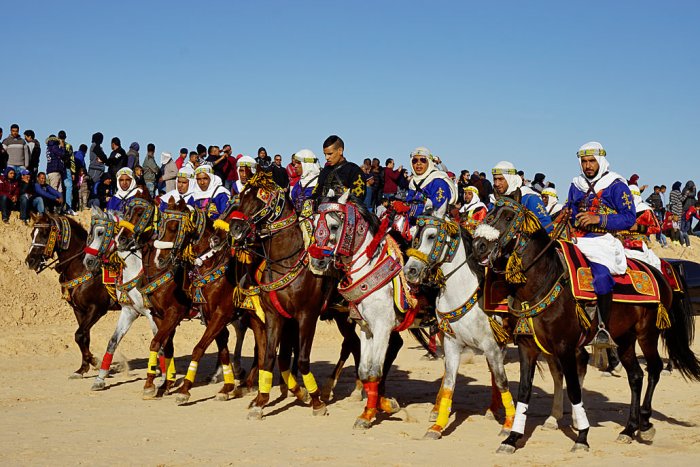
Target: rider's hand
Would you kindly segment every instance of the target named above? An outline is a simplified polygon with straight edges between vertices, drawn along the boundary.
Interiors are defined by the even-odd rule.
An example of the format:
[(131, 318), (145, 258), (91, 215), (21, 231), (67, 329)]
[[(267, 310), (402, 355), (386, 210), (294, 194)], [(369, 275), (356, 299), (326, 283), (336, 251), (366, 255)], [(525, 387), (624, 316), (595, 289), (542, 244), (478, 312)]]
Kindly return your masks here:
[(580, 226), (585, 227), (591, 225), (595, 225), (600, 224), (601, 220), (600, 216), (589, 212), (584, 212), (576, 214), (576, 220)]

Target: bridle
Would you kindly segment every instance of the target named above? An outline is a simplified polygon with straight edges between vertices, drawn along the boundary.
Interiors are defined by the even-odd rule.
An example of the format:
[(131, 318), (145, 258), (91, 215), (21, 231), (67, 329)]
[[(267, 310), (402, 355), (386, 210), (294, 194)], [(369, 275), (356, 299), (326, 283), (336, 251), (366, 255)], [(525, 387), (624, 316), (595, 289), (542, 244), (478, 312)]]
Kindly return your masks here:
[[(93, 216), (91, 220), (90, 232), (87, 241), (87, 245), (84, 249), (85, 254), (91, 255), (100, 258), (104, 258), (109, 251), (110, 253), (115, 245), (115, 238), (117, 223), (116, 218), (111, 217), (108, 213), (105, 218), (98, 218)], [(98, 248), (94, 248), (90, 246), (94, 240), (94, 232), (97, 227), (104, 227), (104, 233)]]
[[(191, 237), (193, 243), (198, 243), (201, 239), (204, 233), (206, 225), (206, 214), (197, 208), (185, 211), (165, 210), (160, 216), (160, 221), (157, 228), (157, 238), (154, 243), (154, 247), (161, 250), (169, 249), (186, 261), (193, 260), (190, 244), (188, 248), (183, 248), (184, 242), (187, 237)], [(177, 226), (177, 233), (174, 241), (163, 241), (166, 231), (167, 224), (175, 222)], [(168, 258), (168, 262), (174, 258), (172, 254)]]
[(41, 261), (37, 270), (37, 274), (42, 273), (46, 268), (51, 268), (54, 264), (59, 265), (67, 262), (83, 254), (82, 250), (72, 256), (61, 261), (57, 258), (49, 262), (48, 260), (52, 258), (57, 251), (66, 251), (69, 247), (71, 236), (71, 229), (68, 220), (62, 217), (53, 218), (49, 217), (50, 223), (33, 225), (34, 229), (46, 228), (50, 229), (49, 234), (45, 243), (40, 243), (35, 241), (36, 236), (33, 236), (30, 251), (35, 248), (43, 248), (41, 255)]
[(132, 237), (124, 248), (125, 250), (140, 249), (143, 245), (140, 240), (142, 235), (149, 231), (153, 230), (158, 221), (157, 210), (154, 204), (142, 198), (135, 197), (130, 199), (125, 208), (125, 218), (133, 219), (135, 209), (141, 208), (142, 212), (136, 224), (133, 224), (125, 219), (120, 220), (118, 224), (119, 228), (129, 231), (132, 235)]
[[(419, 216), (416, 220), (416, 231), (412, 241), (412, 247), (406, 251), (406, 255), (424, 264), (423, 274), (429, 271), (429, 277), (423, 282), (437, 286), (442, 287), (447, 279), (455, 273), (468, 262), (468, 257), (445, 276), (439, 267), (453, 261), (462, 239), (461, 235), (462, 229), (458, 223), (432, 216)], [(424, 230), (428, 227), (434, 227), (437, 231), (435, 240), (430, 250), (427, 254), (419, 250), (422, 240)]]
[(234, 220), (243, 221), (248, 229), (246, 239), (251, 239), (255, 237), (262, 239), (273, 236), (298, 222), (298, 217), (295, 210), (291, 208), (289, 216), (281, 218), (286, 205), (286, 197), (284, 191), (280, 190), (269, 190), (261, 187), (257, 187), (256, 198), (263, 202), (262, 206), (252, 214), (248, 215), (239, 209), (233, 209), (226, 217), (226, 221), (221, 222), (228, 223)]

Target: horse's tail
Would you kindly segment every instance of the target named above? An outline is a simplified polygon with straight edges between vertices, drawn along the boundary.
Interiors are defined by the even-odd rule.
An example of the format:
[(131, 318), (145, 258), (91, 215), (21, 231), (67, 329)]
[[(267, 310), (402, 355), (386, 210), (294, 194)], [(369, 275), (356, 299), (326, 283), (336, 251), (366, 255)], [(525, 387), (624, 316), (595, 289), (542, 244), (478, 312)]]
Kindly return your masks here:
[(682, 292), (674, 292), (672, 304), (668, 311), (671, 324), (670, 328), (662, 332), (662, 339), (667, 349), (669, 357), (675, 369), (679, 370), (684, 377), (693, 381), (700, 381), (700, 361), (691, 348), (694, 337), (694, 319), (692, 305), (687, 290), (687, 286), (684, 278), (679, 275)]
[(435, 350), (431, 348), (430, 341), (430, 335), (425, 329), (421, 328), (409, 328), (408, 330), (425, 350), (434, 358), (438, 358), (439, 357)]

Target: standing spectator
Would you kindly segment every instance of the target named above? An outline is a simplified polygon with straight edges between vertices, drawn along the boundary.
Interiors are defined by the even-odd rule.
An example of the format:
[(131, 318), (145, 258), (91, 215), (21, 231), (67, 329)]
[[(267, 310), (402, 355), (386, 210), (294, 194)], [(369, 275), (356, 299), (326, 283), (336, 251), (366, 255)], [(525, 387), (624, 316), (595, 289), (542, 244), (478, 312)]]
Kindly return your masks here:
[[(4, 172), (4, 171), (7, 166), (8, 155), (3, 145), (1, 143), (0, 145), (0, 172)], [(3, 130), (0, 126), (0, 141), (2, 141), (3, 131)]]
[(380, 160), (377, 158), (373, 158), (371, 166), (371, 173), (374, 179), (374, 190), (372, 198), (372, 203), (374, 209), (379, 203), (379, 199), (381, 198), (384, 184), (384, 168), (380, 164)]
[(689, 207), (685, 212), (681, 221), (681, 229), (682, 235), (684, 235), (687, 243), (687, 247), (691, 247), (689, 239), (690, 234), (692, 229), (692, 223), (694, 218), (700, 220), (700, 201), (696, 200), (694, 204)]
[(395, 198), (399, 187), (398, 185), (399, 179), (403, 170), (403, 166), (401, 165), (396, 169), (394, 169), (395, 165), (395, 160), (389, 157), (386, 161), (386, 166), (384, 169), (384, 183), (382, 191), (382, 198)]
[(64, 154), (63, 158), (65, 170), (63, 182), (63, 192), (66, 204), (65, 213), (69, 215), (76, 215), (72, 208), (73, 206), (73, 182), (77, 173), (77, 169), (72, 146), (66, 140), (66, 132), (63, 130), (59, 130), (58, 135), (61, 147), (64, 149)]
[(16, 124), (12, 124), (10, 136), (3, 140), (2, 144), (8, 155), (7, 166), (11, 166), (14, 167), (16, 173), (22, 169), (29, 167), (30, 157), (29, 149), (25, 141), (20, 137), (19, 130), (19, 126)]
[(111, 145), (112, 151), (107, 161), (108, 170), (111, 174), (112, 178), (116, 180), (117, 176), (117, 172), (122, 168), (127, 167), (128, 161), (128, 157), (125, 150), (121, 147), (121, 143), (119, 137), (114, 137), (111, 141)]
[(293, 153), (291, 159), (290, 165), (289, 163), (286, 168), (287, 173), (290, 183), (290, 188), (293, 188), (299, 182), (301, 175), (297, 170), (294, 155)]
[(273, 164), (276, 166), (280, 168), (282, 168), (282, 157), (280, 154), (276, 154), (273, 159)]
[(214, 174), (218, 176), (222, 181), (225, 180), (225, 172), (226, 158), (226, 154), (221, 152), (219, 147), (214, 145), (210, 145), (208, 149), (208, 154), (206, 160), (212, 167), (214, 171)]
[(160, 173), (162, 174), (159, 180), (162, 192), (166, 193), (176, 189), (177, 177), (178, 170), (175, 162), (172, 158), (171, 152), (161, 152), (161, 164)]
[(78, 175), (76, 181), (78, 188), (79, 204), (78, 209), (83, 210), (88, 209), (88, 204), (92, 186), (92, 180), (88, 175), (85, 167), (80, 167)]
[(681, 186), (681, 181), (677, 181), (672, 185), (672, 189), (669, 196), (669, 210), (673, 216), (676, 216), (679, 220), (684, 213), (683, 208), (683, 200), (682, 195), (680, 190)]
[(659, 223), (663, 223), (663, 202), (659, 186), (653, 186), (653, 193), (650, 194), (645, 201), (651, 206), (653, 210), (655, 215), (659, 221)]
[(104, 137), (102, 133), (98, 132), (92, 135), (91, 144), (89, 154), (89, 160), (88, 173), (90, 177), (95, 185), (99, 183), (102, 175), (105, 171), (105, 165), (108, 159), (101, 145), (103, 141)]
[(179, 150), (179, 155), (175, 162), (178, 169), (179, 171), (187, 161), (187, 159), (188, 149), (184, 147)]
[(542, 190), (546, 187), (545, 180), (545, 175), (541, 173), (536, 173), (533, 180), (531, 184), (531, 188), (536, 192), (538, 193), (542, 193)]
[(464, 193), (466, 188), (469, 184), (470, 172), (467, 170), (461, 170), (459, 178), (457, 182), (458, 198), (460, 200), (464, 200)]
[(18, 202), (19, 198), (19, 184), (16, 175), (17, 172), (14, 167), (8, 166), (0, 177), (0, 210), (2, 213), (2, 219), (4, 223), (9, 223), (9, 219), (11, 210), (19, 208)]
[(479, 190), (480, 194), (480, 198), (483, 203), (488, 206), (490, 202), (490, 196), (494, 193), (493, 186), (486, 176), (485, 172), (480, 172), (478, 177), (481, 185), (482, 189)]
[(226, 157), (225, 161), (224, 170), (224, 185), (227, 190), (232, 191), (234, 183), (238, 179), (237, 174), (236, 166), (237, 158), (232, 155), (232, 149), (230, 144), (224, 144), (222, 150), (222, 151)]
[(88, 150), (87, 145), (81, 143), (78, 150), (74, 152), (74, 156), (76, 167), (76, 177), (79, 172), (81, 168), (86, 168), (85, 157)]
[(685, 213), (689, 208), (695, 204), (696, 200), (696, 193), (697, 195), (696, 188), (694, 182), (691, 180), (686, 183), (686, 184), (681, 193), (683, 202), (683, 212)]
[(34, 187), (32, 181), (31, 182), (32, 175), (30, 171), (25, 169), (20, 173), (19, 194), (19, 203), (20, 219), (25, 225), (28, 224), (30, 216), (30, 207), (32, 207), (38, 212), (43, 212), (43, 206), (41, 206), (42, 211), (39, 211), (40, 197), (36, 196), (34, 192)]
[(133, 170), (136, 166), (140, 165), (140, 156), (139, 154), (140, 146), (138, 142), (132, 142), (129, 147), (127, 154), (127, 167)]
[(27, 144), (30, 154), (28, 170), (30, 171), (33, 179), (35, 179), (37, 174), (40, 163), (41, 147), (38, 141), (36, 140), (34, 130), (29, 129), (24, 132), (25, 140)]
[(61, 193), (57, 190), (56, 190), (47, 183), (47, 176), (44, 172), (40, 172), (37, 176), (37, 180), (34, 186), (34, 194), (41, 200), (37, 202), (37, 211), (40, 213), (44, 213), (46, 209), (57, 212), (60, 211), (64, 201)]
[(47, 147), (46, 151), (47, 157), (47, 177), (49, 186), (60, 193), (63, 193), (62, 183), (66, 172), (63, 158), (65, 151), (61, 144), (61, 141), (54, 135), (50, 135), (46, 142)]
[(155, 193), (156, 183), (159, 177), (160, 168), (155, 160), (155, 146), (152, 142), (147, 145), (147, 153), (143, 165), (143, 178), (146, 186), (152, 198), (155, 197)]

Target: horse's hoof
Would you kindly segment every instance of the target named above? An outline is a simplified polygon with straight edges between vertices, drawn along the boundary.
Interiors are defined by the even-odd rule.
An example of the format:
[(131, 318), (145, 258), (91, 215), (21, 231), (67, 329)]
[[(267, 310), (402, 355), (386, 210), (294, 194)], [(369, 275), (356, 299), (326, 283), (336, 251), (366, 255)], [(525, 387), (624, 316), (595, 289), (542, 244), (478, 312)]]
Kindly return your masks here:
[(299, 388), (294, 391), (294, 394), (298, 400), (304, 403), (304, 404), (308, 404), (311, 400), (311, 396), (309, 394), (307, 389), (303, 387), (297, 387)]
[(363, 397), (363, 386), (361, 382), (360, 381), (356, 381), (355, 387), (354, 389), (349, 396), (350, 400), (358, 401), (362, 401)]
[(436, 430), (429, 429), (425, 434), (423, 437), (423, 440), (437, 440), (441, 438), (442, 436), (441, 432)]
[(387, 397), (382, 397), (380, 400), (380, 409), (385, 413), (390, 415), (400, 412), (401, 408), (398, 402), (395, 398)]
[(354, 429), (362, 430), (366, 430), (370, 428), (371, 426), (371, 421), (365, 419), (360, 417), (361, 418), (357, 418), (354, 424)]
[(68, 377), (68, 379), (82, 379), (83, 377), (83, 375), (81, 373), (75, 372)]
[(215, 395), (215, 400), (218, 401), (228, 401), (230, 398), (230, 393), (220, 392)]
[(547, 418), (547, 419), (544, 423), (541, 428), (544, 430), (551, 431), (555, 431), (559, 429), (558, 422), (556, 418), (551, 416)]
[(176, 404), (178, 405), (182, 405), (186, 404), (189, 400), (190, 399), (190, 395), (189, 394), (177, 393), (175, 399)]
[(571, 452), (581, 452), (579, 451), (587, 452), (591, 449), (590, 448), (587, 444), (579, 443), (575, 443), (571, 450)]
[(484, 417), (488, 420), (496, 420), (496, 419), (495, 415), (491, 409), (488, 409), (484, 415)]
[(144, 388), (143, 391), (142, 396), (143, 400), (152, 400), (156, 398), (156, 387), (154, 386), (152, 387)]
[(507, 444), (501, 444), (495, 453), (500, 454), (511, 454), (515, 453), (516, 449), (514, 446)]
[(104, 390), (106, 386), (106, 382), (103, 380), (96, 380), (91, 387), (91, 391), (99, 391)]
[(639, 436), (643, 442), (649, 442), (653, 441), (656, 431), (655, 427), (651, 426), (648, 430), (644, 431), (639, 431)]
[(431, 410), (428, 421), (432, 423), (436, 421), (438, 417), (438, 412), (433, 410)]
[(321, 416), (328, 415), (328, 413), (327, 408), (325, 404), (321, 404), (323, 405), (318, 408), (313, 408), (313, 416)]
[(247, 419), (250, 420), (262, 420), (263, 416), (263, 411), (262, 407), (254, 406), (249, 411), (247, 415)]
[(498, 436), (501, 437), (505, 436), (506, 437), (510, 435), (510, 429), (504, 428), (502, 428)]
[(631, 444), (633, 440), (631, 439), (633, 438), (628, 435), (624, 434), (620, 434), (617, 438), (616, 441), (617, 443), (622, 444)]

